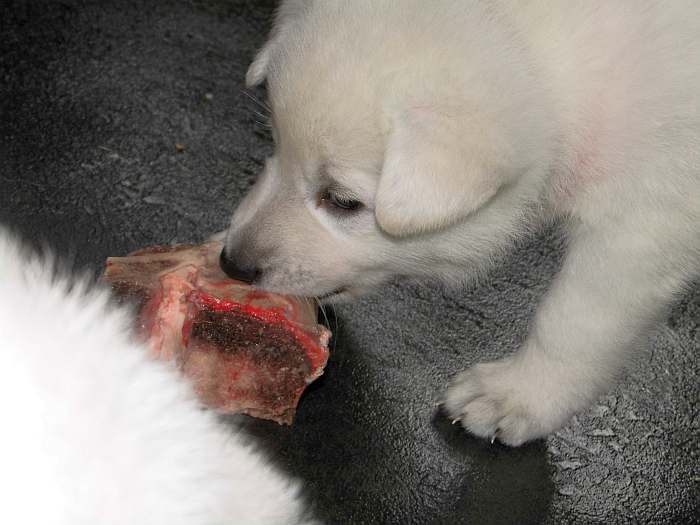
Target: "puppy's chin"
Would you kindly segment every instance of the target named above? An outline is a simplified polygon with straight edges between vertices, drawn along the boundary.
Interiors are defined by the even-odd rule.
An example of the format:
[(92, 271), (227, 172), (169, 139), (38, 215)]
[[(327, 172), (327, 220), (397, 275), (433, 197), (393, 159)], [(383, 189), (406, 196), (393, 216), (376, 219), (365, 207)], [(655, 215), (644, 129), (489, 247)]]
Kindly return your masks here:
[(304, 289), (270, 286), (266, 286), (264, 283), (254, 285), (259, 289), (274, 293), (304, 297), (315, 299), (320, 304), (325, 305), (347, 303), (371, 292), (375, 288), (370, 286), (366, 287), (356, 286), (341, 286), (328, 291), (319, 293), (311, 288)]
[(319, 302), (323, 305), (347, 303), (358, 299), (363, 296), (370, 294), (377, 289), (378, 285), (360, 285), (358, 286), (348, 286), (336, 289), (336, 290), (316, 297)]

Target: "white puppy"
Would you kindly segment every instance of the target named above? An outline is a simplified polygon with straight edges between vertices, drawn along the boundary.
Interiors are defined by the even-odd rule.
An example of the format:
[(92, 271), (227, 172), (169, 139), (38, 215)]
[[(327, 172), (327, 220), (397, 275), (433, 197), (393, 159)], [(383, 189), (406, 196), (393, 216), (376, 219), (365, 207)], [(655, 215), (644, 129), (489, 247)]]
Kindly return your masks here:
[(295, 487), (276, 471), (239, 436), (218, 424), (213, 415), (201, 409), (190, 390), (174, 369), (147, 359), (144, 349), (130, 339), (129, 314), (109, 306), (106, 291), (88, 289), (83, 282), (60, 277), (50, 264), (24, 251), (0, 228), (0, 411), (5, 422), (0, 437), (0, 514), (2, 523), (69, 525), (196, 525), (233, 524), (284, 525), (299, 523), (302, 509)]
[(549, 220), (563, 220), (569, 232), (568, 252), (562, 269), (539, 308), (523, 348), (498, 362), (477, 365), (458, 376), (446, 393), (446, 410), (472, 433), (514, 445), (553, 432), (610, 386), (626, 359), (685, 284), (698, 273), (700, 250), (700, 2), (693, 0), (546, 1), (388, 0), (283, 1), (271, 35), (246, 76), (250, 86), (267, 81), (276, 150), (256, 185), (235, 213), (227, 236), (225, 269), (266, 289), (338, 300), (353, 297), (399, 275), (463, 283), (482, 273), (519, 237)]

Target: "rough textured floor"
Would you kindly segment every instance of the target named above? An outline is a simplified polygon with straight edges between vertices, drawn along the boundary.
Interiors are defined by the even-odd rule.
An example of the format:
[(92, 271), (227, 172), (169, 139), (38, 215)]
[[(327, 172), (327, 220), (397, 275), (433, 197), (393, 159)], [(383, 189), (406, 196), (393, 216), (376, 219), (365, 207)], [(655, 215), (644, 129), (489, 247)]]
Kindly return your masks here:
[[(697, 523), (700, 496), (698, 387), (700, 334), (700, 287), (697, 283), (683, 296), (617, 388), (551, 438), (514, 450), (473, 439), (436, 412), (434, 405), (451, 375), (471, 364), (512, 352), (523, 337), (536, 303), (557, 268), (561, 243), (553, 231), (528, 241), (482, 285), (465, 293), (397, 285), (354, 305), (340, 307), (331, 323), (337, 334), (327, 374), (303, 398), (295, 426), (289, 428), (247, 419), (245, 426), (282, 467), (304, 480), (318, 517), (330, 523), (444, 524), (602, 522)], [(272, 2), (196, 0), (188, 1), (3, 1), (0, 12), (0, 221), (14, 226), (32, 239), (46, 241), (80, 265), (96, 270), (107, 255), (118, 255), (147, 244), (197, 240), (225, 226), (229, 214), (254, 179), (271, 147), (257, 104), (242, 90), (245, 68), (268, 29)]]

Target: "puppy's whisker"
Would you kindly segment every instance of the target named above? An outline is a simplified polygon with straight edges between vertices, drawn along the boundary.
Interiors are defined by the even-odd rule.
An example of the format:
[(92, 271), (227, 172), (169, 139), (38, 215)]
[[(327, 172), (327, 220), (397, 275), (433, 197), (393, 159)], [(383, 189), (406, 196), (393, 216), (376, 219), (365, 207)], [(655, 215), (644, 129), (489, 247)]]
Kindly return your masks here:
[[(337, 310), (336, 310), (334, 305), (332, 303), (330, 306), (333, 312), (335, 323), (334, 333), (337, 334), (339, 329), (339, 323), (337, 314)], [(337, 339), (335, 336), (333, 339), (333, 348), (335, 351), (335, 347)]]
[[(321, 300), (317, 297), (313, 297), (319, 308), (322, 314), (329, 329), (331, 329), (330, 322), (329, 318), (327, 314), (325, 306), (322, 304)], [(335, 320), (335, 329), (332, 329), (332, 334), (337, 334), (338, 324), (337, 317), (335, 314), (335, 310), (332, 304), (330, 307), (333, 308)], [(332, 337), (332, 349), (334, 352), (336, 345), (336, 337)]]
[(268, 113), (271, 113), (271, 109), (267, 104), (260, 100), (249, 92), (244, 90), (240, 90), (241, 92), (265, 111)]
[(267, 123), (266, 125), (271, 127), (271, 125), (269, 115), (266, 115), (256, 110), (252, 110), (255, 115), (260, 118), (263, 122)]
[(255, 123), (265, 128), (266, 129), (272, 129), (272, 126), (269, 121), (262, 121), (255, 119)]
[(324, 307), (318, 297), (314, 297), (313, 299), (314, 299), (318, 306), (325, 319), (326, 323), (329, 327), (330, 329), (330, 322)]

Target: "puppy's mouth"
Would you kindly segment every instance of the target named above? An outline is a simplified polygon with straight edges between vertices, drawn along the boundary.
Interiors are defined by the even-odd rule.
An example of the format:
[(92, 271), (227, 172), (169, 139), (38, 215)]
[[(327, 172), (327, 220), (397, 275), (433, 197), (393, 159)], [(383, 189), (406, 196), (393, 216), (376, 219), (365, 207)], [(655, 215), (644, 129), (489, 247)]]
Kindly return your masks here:
[(345, 294), (347, 294), (348, 290), (347, 287), (342, 287), (327, 293), (320, 295), (316, 296), (316, 299), (320, 302), (327, 302), (339, 299)]

